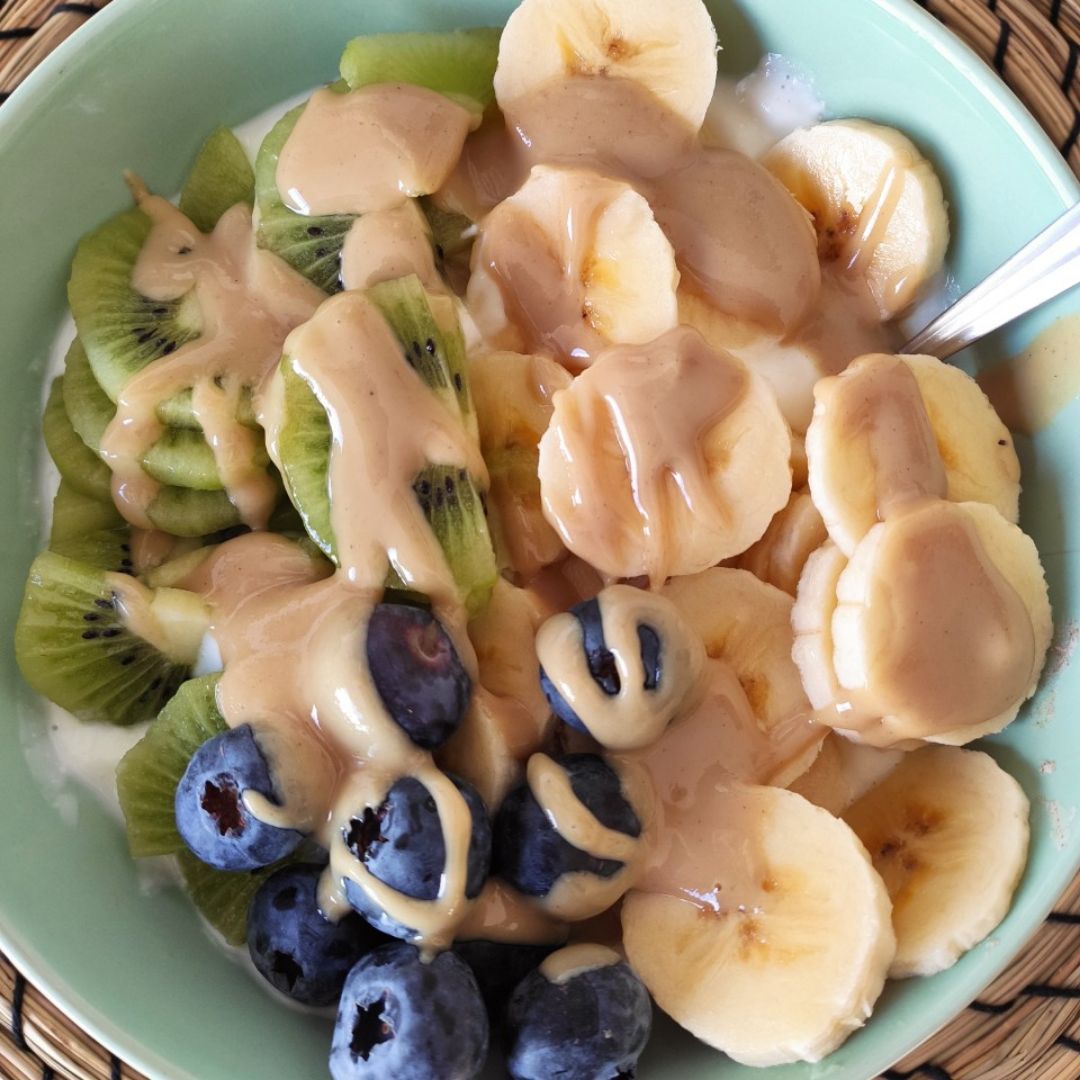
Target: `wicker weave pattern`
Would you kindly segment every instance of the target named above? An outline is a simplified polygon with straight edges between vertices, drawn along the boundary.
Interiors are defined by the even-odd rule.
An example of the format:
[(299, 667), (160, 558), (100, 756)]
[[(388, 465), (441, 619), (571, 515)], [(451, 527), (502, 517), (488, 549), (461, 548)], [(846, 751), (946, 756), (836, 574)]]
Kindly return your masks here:
[[(892, 1080), (1080, 1080), (1080, 876), (1025, 952), (968, 1010), (880, 1079)], [(1022, 99), (1062, 151), (1076, 173), (1080, 174), (1080, 0), (917, 0), (990, 62)], [(0, 1077), (18, 1080), (141, 1080), (141, 1076), (89, 1037), (33, 987), (0, 954)], [(0, 103), (38, 63), (109, 0), (80, 3), (33, 0), (0, 0)]]

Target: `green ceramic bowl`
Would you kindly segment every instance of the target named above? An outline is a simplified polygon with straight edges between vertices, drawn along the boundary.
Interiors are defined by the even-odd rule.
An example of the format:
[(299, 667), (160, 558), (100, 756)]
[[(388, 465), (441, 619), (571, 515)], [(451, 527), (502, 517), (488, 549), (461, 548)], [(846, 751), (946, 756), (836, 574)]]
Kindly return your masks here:
[[(27, 566), (42, 542), (35, 474), (43, 451), (38, 422), (43, 366), (64, 307), (64, 284), (78, 235), (126, 204), (119, 170), (134, 166), (158, 191), (176, 190), (201, 138), (217, 123), (237, 123), (278, 100), (335, 76), (339, 52), (347, 38), (363, 32), (500, 23), (512, 0), (117, 0), (44, 63), (0, 111), (0, 354), (5, 390), (0, 396), (3, 514), (0, 600), (5, 625), (13, 626)], [(74, 792), (79, 824), (68, 825), (27, 767), (22, 747), (44, 716), (40, 704), (21, 682), (9, 648), (0, 667), (0, 947), (70, 1015), (135, 1066), (152, 1075), (217, 1080), (239, 1077), (292, 1078), (325, 1076), (328, 1024), (282, 1008), (210, 942), (185, 899), (173, 891), (142, 895), (120, 831), (88, 794)], [(1077, 199), (1077, 184), (1045, 136), (990, 70), (909, 0), (715, 0), (723, 69), (746, 72), (764, 51), (780, 51), (811, 73), (831, 112), (893, 123), (912, 136), (937, 163), (953, 208), (954, 232), (949, 265), (962, 287), (970, 286)], [(944, 975), (890, 987), (869, 1025), (826, 1062), (761, 1072), (741, 1069), (661, 1021), (642, 1065), (641, 1076), (678, 1080), (739, 1077), (859, 1080), (875, 1075), (952, 1017), (1003, 969), (1039, 924), (1080, 864), (1080, 730), (1070, 724), (1080, 705), (1080, 665), (1058, 664), (1032, 705), (990, 749), (1026, 788), (1034, 807), (1031, 861), (1010, 914), (995, 934)], [(1074, 626), (1080, 604), (1080, 480), (1080, 409), (1075, 401), (1033, 443), (1021, 442), (1025, 484), (1022, 520), (1043, 554), (1059, 629)], [(1013, 353), (1056, 316), (1080, 310), (1080, 295), (1073, 294), (1011, 328), (970, 363)]]

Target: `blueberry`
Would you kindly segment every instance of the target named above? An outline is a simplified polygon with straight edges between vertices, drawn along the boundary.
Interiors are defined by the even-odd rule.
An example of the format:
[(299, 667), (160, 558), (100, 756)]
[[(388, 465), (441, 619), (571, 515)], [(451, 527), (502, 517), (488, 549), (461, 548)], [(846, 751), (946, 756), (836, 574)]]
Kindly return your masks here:
[(621, 962), (585, 971), (561, 983), (550, 982), (540, 970), (527, 975), (514, 992), (507, 1007), (508, 1069), (514, 1080), (548, 1080), (556, 1076), (570, 1080), (627, 1080), (635, 1076), (637, 1061), (647, 1042), (651, 1028), (652, 1006), (646, 989), (627, 964)]
[(486, 1057), (489, 1039), (489, 1024), (477, 982), (467, 964), (450, 951), (425, 964), (414, 946), (392, 943), (374, 951), (360, 961), (349, 974), (341, 996), (329, 1060), (332, 1080), (471, 1080), (479, 1074)]
[[(607, 648), (599, 601), (594, 598), (573, 606), (568, 612), (580, 622), (587, 665), (592, 678), (608, 697), (618, 695), (622, 688), (614, 654)], [(658, 633), (650, 626), (642, 624), (637, 627), (641, 661), (644, 674), (643, 689), (654, 690), (659, 686), (662, 672), (661, 661), (661, 642)], [(590, 734), (586, 725), (557, 689), (542, 666), (540, 680), (542, 690), (552, 710), (563, 722), (585, 734)]]
[[(570, 844), (558, 833), (524, 781), (507, 795), (497, 815), (494, 828), (494, 867), (507, 881), (520, 891), (533, 896), (546, 896), (561, 875), (573, 872), (587, 872), (606, 878), (614, 876), (624, 865), (620, 861), (597, 858)], [(574, 795), (604, 826), (632, 837), (640, 836), (641, 826), (636, 814), (622, 793), (619, 777), (603, 758), (592, 754), (570, 754), (553, 757), (568, 775)]]
[(256, 894), (249, 911), (247, 938), (249, 952), (256, 969), (280, 992), (305, 1005), (324, 1006), (336, 1002), (348, 973), (358, 960), (387, 940), (357, 915), (350, 913), (336, 923), (325, 918), (318, 905), (317, 888), (324, 867), (308, 864), (296, 864), (279, 869), (265, 881)]
[(174, 804), (176, 825), (184, 842), (201, 861), (217, 869), (238, 871), (255, 869), (270, 865), (292, 852), (303, 838), (301, 832), (265, 824), (246, 807), (243, 794), (251, 790), (274, 802), (278, 801), (269, 765), (257, 742), (250, 725), (245, 724), (228, 730), (206, 741), (193, 755), (176, 789)]
[[(378, 808), (366, 808), (349, 822), (345, 834), (346, 846), (373, 876), (406, 896), (422, 900), (436, 900), (446, 867), (446, 852), (442, 825), (435, 800), (421, 781), (412, 777), (403, 777), (395, 782)], [(471, 817), (466, 893), (470, 899), (478, 895), (488, 875), (491, 857), (491, 824), (483, 803), (475, 789), (457, 777), (449, 777), (464, 798)], [(378, 929), (395, 937), (410, 939), (415, 931), (397, 921), (381, 909), (351, 879), (345, 878), (346, 896), (353, 907)]]
[(448, 634), (430, 612), (418, 607), (395, 603), (381, 603), (373, 609), (367, 628), (367, 661), (374, 684), (389, 714), (415, 744), (426, 750), (436, 749), (448, 740), (460, 726), (468, 706), (472, 688), (471, 681)]
[(497, 942), (484, 940), (456, 941), (452, 950), (468, 963), (476, 978), (492, 1023), (500, 1023), (511, 992), (528, 973), (536, 969), (558, 946)]

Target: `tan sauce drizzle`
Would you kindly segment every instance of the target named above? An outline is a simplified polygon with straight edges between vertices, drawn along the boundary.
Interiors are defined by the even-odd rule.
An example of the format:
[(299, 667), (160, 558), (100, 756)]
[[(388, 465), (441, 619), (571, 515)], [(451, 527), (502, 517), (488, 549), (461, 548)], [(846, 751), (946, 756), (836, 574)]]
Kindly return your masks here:
[(935, 501), (914, 508), (890, 520), (875, 563), (875, 591), (869, 599), (867, 647), (870, 658), (868, 688), (887, 713), (910, 719), (912, 738), (990, 720), (1024, 700), (1040, 667), (1031, 620), (1023, 600), (990, 558), (968, 515), (953, 503)]
[(399, 84), (377, 84), (342, 94), (326, 88), (315, 92), (303, 110), (280, 153), (276, 176), (278, 188), (286, 205), (303, 215), (360, 214), (394, 208), (408, 197), (432, 192), (442, 185), (457, 161), (466, 137), (476, 120), (473, 113), (440, 93), (418, 86)]
[[(703, 449), (708, 436), (744, 399), (750, 380), (745, 368), (735, 360), (712, 351), (695, 331), (680, 327), (647, 346), (613, 346), (567, 390), (556, 395), (557, 408), (545, 440), (561, 460), (574, 491), (570, 505), (555, 513), (549, 500), (545, 508), (568, 547), (601, 563), (600, 552), (642, 551), (643, 571), (655, 587), (669, 577), (673, 530), (679, 525), (672, 504), (681, 503), (684, 511), (716, 530), (729, 529), (731, 509), (720, 503)], [(621, 456), (625, 464), (625, 479), (612, 481), (611, 456)]]
[(148, 511), (161, 486), (142, 469), (142, 457), (165, 431), (155, 411), (163, 401), (191, 387), (193, 411), (212, 450), (223, 485), (247, 525), (264, 528), (277, 497), (276, 484), (254, 460), (261, 441), (259, 433), (241, 425), (236, 418), (242, 391), (257, 386), (279, 357), (281, 344), (291, 327), (309, 317), (322, 295), (301, 277), (278, 265), (275, 255), (255, 249), (249, 209), (240, 204), (226, 212), (211, 235), (202, 235), (172, 204), (135, 186), (140, 209), (150, 217), (154, 225), (137, 261), (132, 280), (133, 288), (152, 299), (175, 300), (194, 287), (203, 320), (202, 336), (145, 367), (130, 379), (119, 396), (116, 414), (102, 437), (101, 452), (113, 472), (113, 495), (118, 508), (133, 525), (152, 529)]
[(947, 478), (923, 399), (911, 370), (898, 356), (876, 355), (863, 358), (830, 384), (828, 407), (834, 414), (834, 426), (852, 442), (849, 449), (836, 449), (836, 453), (857, 451), (859, 445), (865, 445), (872, 463), (878, 520), (885, 520), (890, 513), (908, 503), (928, 497), (946, 498)]
[[(607, 695), (589, 671), (580, 620), (568, 612), (549, 619), (536, 635), (536, 652), (542, 668), (567, 702), (582, 719), (592, 736), (604, 747), (615, 750), (629, 750), (653, 743), (695, 693), (706, 658), (701, 639), (689, 628), (673, 604), (665, 598), (624, 584), (605, 588), (598, 596), (606, 646), (613, 655), (620, 685), (618, 694)], [(660, 681), (654, 689), (647, 690), (638, 629), (642, 625), (654, 630), (660, 642)]]
[(551, 918), (531, 899), (513, 890), (505, 882), (492, 877), (486, 882), (480, 895), (457, 930), (457, 940), (479, 940), (512, 943), (558, 944), (566, 939), (567, 931), (565, 924)]
[(539, 967), (540, 972), (547, 981), (560, 986), (581, 974), (620, 963), (622, 959), (619, 953), (602, 945), (583, 943), (566, 947), (546, 957)]
[(1064, 408), (1080, 394), (1080, 315), (1070, 315), (1058, 320), (1040, 334), (1030, 346), (1015, 357), (979, 375), (978, 382), (1009, 429), (1031, 436), (1047, 427)]
[(363, 290), (379, 283), (415, 274), (428, 291), (445, 292), (445, 286), (436, 269), (430, 232), (422, 212), (414, 200), (408, 200), (391, 209), (376, 211), (357, 217), (346, 235), (341, 252), (341, 279), (344, 290)]

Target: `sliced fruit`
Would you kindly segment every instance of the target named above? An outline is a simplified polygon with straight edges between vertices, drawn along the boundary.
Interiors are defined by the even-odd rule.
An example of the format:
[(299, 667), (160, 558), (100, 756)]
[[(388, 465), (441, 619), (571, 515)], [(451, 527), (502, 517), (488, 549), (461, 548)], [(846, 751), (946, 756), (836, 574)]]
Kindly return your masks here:
[(789, 789), (838, 817), (842, 817), (849, 807), (879, 783), (906, 758), (905, 751), (880, 749), (860, 744), (831, 731), (822, 744), (820, 753), (808, 770), (788, 785)]
[(108, 467), (82, 440), (75, 431), (65, 409), (62, 386), (64, 381), (59, 377), (52, 382), (42, 421), (43, 431), (46, 447), (63, 480), (79, 493), (104, 503), (111, 502), (111, 473)]
[(1034, 542), (988, 505), (937, 500), (876, 525), (860, 543), (836, 584), (837, 607), (832, 617), (833, 666), (840, 687), (879, 721), (842, 724), (873, 745), (888, 746), (911, 738), (958, 744), (1005, 727), (1036, 688), (1053, 631), (1046, 583)]
[(58, 550), (58, 545), (71, 541), (78, 542), (84, 535), (127, 526), (125, 522), (111, 501), (105, 502), (84, 495), (62, 480), (53, 502), (49, 545), (51, 550)]
[(488, 496), (492, 533), (500, 563), (528, 581), (543, 567), (561, 558), (566, 551), (558, 535), (543, 515), (538, 471), (540, 438), (547, 429), (553, 410), (553, 393), (570, 385), (571, 377), (562, 366), (545, 357), (501, 352), (472, 357), (469, 366), (469, 381), (475, 402), (481, 450), (489, 471), (490, 485)]
[(184, 681), (143, 737), (117, 765), (117, 789), (126, 824), (129, 849), (134, 857), (175, 854), (186, 849), (176, 828), (174, 804), (176, 788), (194, 752), (210, 738), (226, 730), (228, 726), (216, 706), (217, 674)]
[(115, 405), (101, 388), (94, 374), (81, 342), (76, 337), (66, 354), (62, 385), (64, 406), (72, 427), (86, 445), (93, 451), (97, 452), (105, 430), (115, 414)]
[(547, 85), (572, 76), (589, 75), (634, 81), (667, 105), (695, 130), (700, 128), (716, 87), (716, 32), (706, 6), (698, 0), (674, 0), (659, 6), (647, 0), (549, 0), (523, 0), (510, 16), (502, 35), (494, 81), (495, 95), (503, 112), (513, 111), (514, 102)]
[(992, 505), (1011, 522), (1017, 520), (1020, 469), (1011, 437), (977, 384), (963, 372), (932, 357), (872, 354), (858, 358), (841, 375), (820, 380), (814, 388), (815, 408), (806, 439), (811, 493), (833, 539), (847, 555), (872, 526), (888, 514), (889, 501), (930, 494), (958, 501), (979, 501)]
[(629, 961), (661, 1008), (691, 1033), (744, 1065), (761, 1066), (822, 1059), (866, 1021), (883, 987), (895, 950), (888, 895), (862, 844), (847, 825), (793, 793), (782, 789), (733, 784), (716, 786), (706, 806), (695, 806), (696, 819), (679, 823), (680, 853), (646, 872), (642, 887), (626, 896), (622, 909), (623, 942)]
[(928, 747), (906, 755), (899, 765), (844, 813), (844, 818), (867, 847), (891, 897), (897, 952), (888, 975), (893, 978), (932, 975), (949, 967), (966, 951), (986, 937), (1005, 917), (1026, 863), (1029, 837), (1029, 802), (1019, 784), (985, 753), (946, 747)]
[(254, 172), (243, 145), (228, 127), (219, 127), (213, 131), (202, 145), (180, 195), (179, 208), (201, 232), (210, 233), (224, 212), (238, 203), (254, 204)]
[(662, 591), (703, 640), (709, 660), (696, 706), (674, 721), (661, 738), (640, 754), (661, 797), (677, 803), (724, 776), (751, 783), (786, 785), (810, 767), (828, 730), (815, 722), (792, 657), (791, 597), (742, 570), (715, 568), (693, 576), (673, 579)]
[(810, 555), (827, 540), (827, 530), (808, 492), (795, 490), (785, 508), (775, 515), (761, 539), (739, 557), (738, 566), (754, 574), (763, 581), (780, 589), (791, 596), (795, 595), (803, 569)]
[(443, 208), (431, 197), (426, 196), (417, 200), (428, 222), (432, 235), (436, 257), (439, 262), (452, 257), (465, 254), (471, 249), (476, 230), (475, 222), (463, 214)]
[(836, 263), (849, 273), (863, 275), (876, 300), (883, 320), (892, 318), (911, 304), (921, 286), (939, 271), (949, 239), (949, 222), (941, 184), (933, 168), (909, 139), (894, 129), (861, 120), (833, 120), (791, 132), (766, 154), (762, 161), (811, 214), (818, 236), (819, 255), (825, 263)]
[(492, 27), (453, 31), (445, 33), (413, 33), (365, 35), (349, 41), (341, 58), (340, 72), (350, 89), (381, 83), (403, 83), (420, 86), (443, 93), (476, 112), (483, 112), (494, 99), (493, 79), (496, 67), (501, 29)]
[[(15, 635), (16, 658), (26, 680), (35, 689), (82, 720), (127, 725), (153, 717), (187, 674), (193, 659), (188, 650), (190, 635), (184, 631), (177, 639), (165, 634), (162, 618), (174, 598), (162, 594), (158, 612), (151, 607), (158, 596), (132, 580), (51, 552), (44, 552), (32, 563)], [(177, 603), (187, 618), (201, 619), (199, 636), (210, 621), (199, 602), (199, 612), (193, 612), (186, 603)], [(134, 612), (131, 600), (141, 609)]]
[(239, 513), (224, 491), (204, 491), (178, 487), (163, 487), (148, 507), (148, 516), (154, 527), (164, 532), (183, 537), (201, 537), (234, 527), (241, 524)]
[(647, 343), (678, 324), (675, 290), (679, 281), (672, 248), (643, 196), (625, 183), (586, 170), (540, 165), (534, 167), (525, 183), (484, 218), (475, 248), (465, 301), (489, 347), (524, 352), (554, 353), (578, 369), (608, 343)]
[(696, 573), (742, 552), (761, 537), (775, 513), (787, 503), (791, 491), (790, 436), (768, 384), (729, 354), (712, 350), (694, 329), (680, 327), (644, 347), (619, 346), (606, 350), (571, 386), (555, 395), (555, 412), (540, 445), (539, 469), (545, 513), (570, 551), (612, 577), (647, 575), (657, 587), (669, 576)]
[(135, 573), (131, 547), (131, 531), (126, 522), (122, 522), (120, 526), (72, 535), (51, 542), (49, 550), (59, 555), (101, 570), (129, 575)]
[(346, 214), (305, 216), (287, 208), (278, 190), (276, 175), (279, 156), (303, 109), (301, 105), (287, 113), (268, 133), (259, 148), (255, 166), (257, 221), (257, 241), (260, 246), (272, 251), (328, 294), (340, 290), (340, 253), (345, 237), (352, 225), (355, 216)]
[[(143, 456), (142, 465), (147, 473), (162, 484), (202, 491), (221, 491), (223, 487), (213, 451), (200, 431), (184, 428), (169, 429)], [(270, 462), (262, 444), (255, 448), (254, 467), (263, 470)]]
[(132, 273), (141, 249), (151, 230), (151, 219), (136, 207), (112, 218), (80, 241), (73, 261), (68, 296), (78, 333), (98, 383), (114, 402), (130, 377), (157, 358), (168, 355), (185, 343), (198, 337), (202, 329), (201, 317), (193, 290), (174, 302), (153, 300), (140, 294), (132, 285)]

